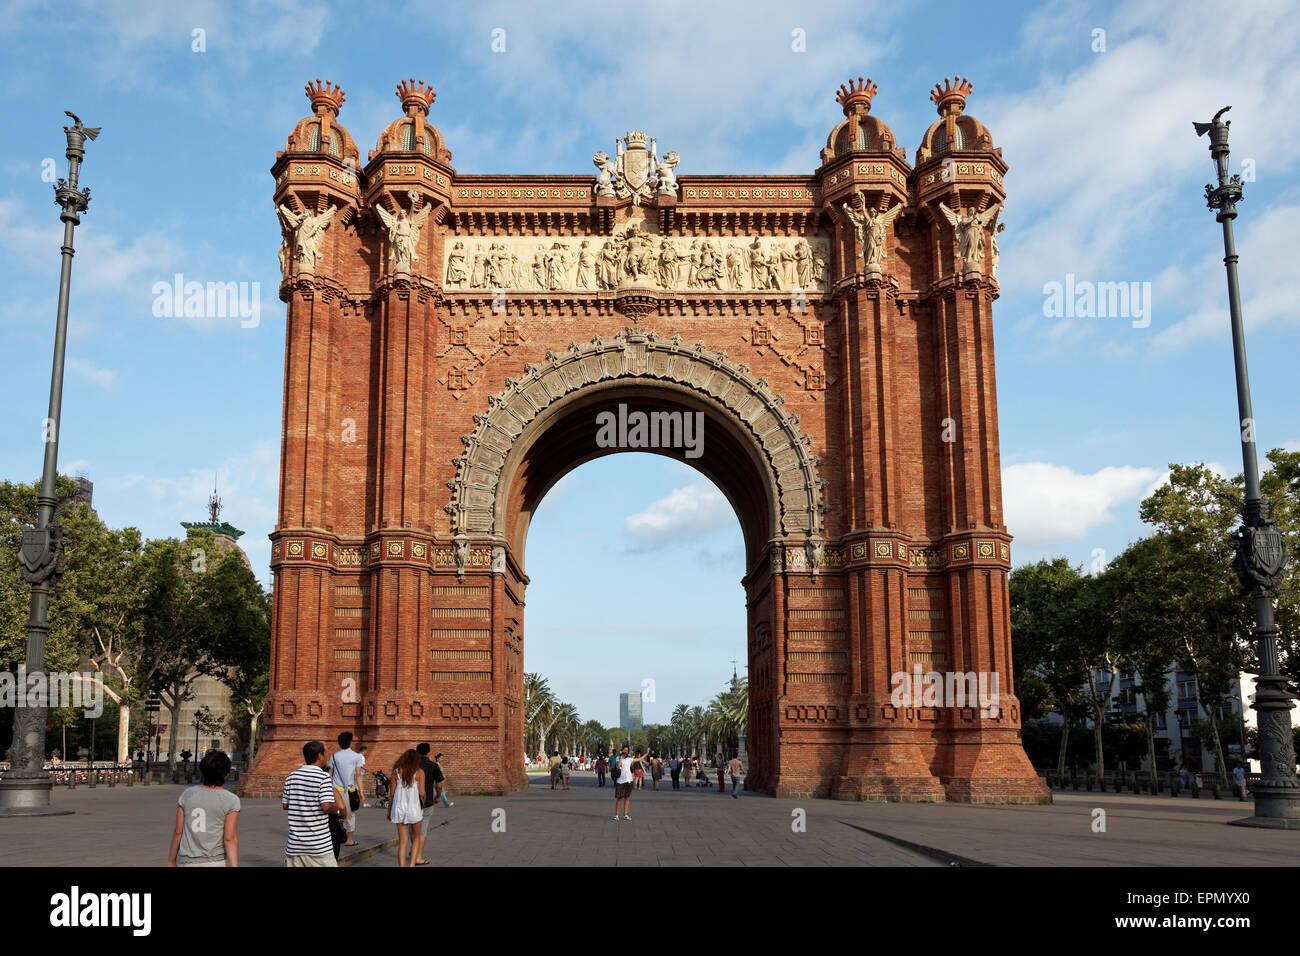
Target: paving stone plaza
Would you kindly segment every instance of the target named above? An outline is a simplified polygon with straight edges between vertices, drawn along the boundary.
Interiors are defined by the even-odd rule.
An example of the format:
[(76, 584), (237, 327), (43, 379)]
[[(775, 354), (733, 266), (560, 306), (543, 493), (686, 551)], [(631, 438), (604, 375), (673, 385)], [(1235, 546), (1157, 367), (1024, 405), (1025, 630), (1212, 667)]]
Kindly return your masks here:
[[(570, 791), (551, 791), (546, 777), (535, 776), (528, 790), (504, 796), (452, 796), (455, 806), (436, 811), (425, 854), (433, 866), (855, 866), (914, 867), (991, 865), (996, 866), (1294, 866), (1300, 858), (1300, 835), (1225, 825), (1250, 813), (1250, 805), (1239, 801), (1104, 794), (1057, 793), (1049, 806), (869, 803), (815, 799), (785, 799), (741, 792), (739, 799), (704, 788), (634, 792), (630, 821), (612, 821), (613, 788), (598, 788), (592, 777), (578, 774)], [(6, 862), (23, 865), (149, 867), (164, 865), (176, 803), (183, 786), (167, 784), (147, 787), (56, 790), (53, 804), (76, 812), (69, 816), (0, 820)], [(243, 799), (239, 828), (241, 866), (282, 866), (286, 819), (277, 799)], [(362, 846), (346, 851), (344, 863), (363, 867), (395, 867), (394, 829), (382, 808), (369, 806), (359, 812), (357, 837)], [(1105, 810), (1106, 832), (1094, 832), (1094, 809)], [(794, 830), (802, 809), (803, 832)]]

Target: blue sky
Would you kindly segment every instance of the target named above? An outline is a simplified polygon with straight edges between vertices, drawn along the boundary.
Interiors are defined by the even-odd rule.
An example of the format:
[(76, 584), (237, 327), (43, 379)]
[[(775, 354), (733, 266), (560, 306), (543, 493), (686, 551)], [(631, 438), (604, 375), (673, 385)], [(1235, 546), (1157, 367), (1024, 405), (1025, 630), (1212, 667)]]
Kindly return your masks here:
[[(264, 580), (276, 505), (284, 332), (269, 165), (308, 106), (301, 87), (316, 76), (340, 83), (348, 93), (340, 118), (364, 153), (400, 109), (392, 91), (399, 77), (425, 78), (439, 94), (431, 112), (462, 172), (592, 173), (590, 155), (630, 128), (644, 129), (683, 157), (678, 172), (811, 172), (840, 111), (833, 94), (849, 76), (868, 75), (881, 87), (873, 105), (911, 157), (934, 112), (927, 91), (945, 75), (964, 74), (976, 87), (966, 109), (988, 127), (1010, 166), (995, 321), (1004, 486), (1016, 563), (1059, 553), (1086, 565), (1097, 548), (1112, 556), (1143, 532), (1135, 507), (1171, 463), (1204, 460), (1234, 474), (1240, 466), (1219, 230), (1200, 196), (1212, 165), (1190, 124), (1231, 103), (1234, 170), (1252, 174), (1237, 231), (1260, 447), (1300, 447), (1300, 421), (1293, 395), (1300, 289), (1294, 104), (1300, 100), (1300, 21), (1294, 4), (1237, 2), (1226, 19), (1215, 3), (1017, 4), (659, 4), (635, 15), (616, 5), (372, 5), (363, 14), (343, 4), (130, 2), (4, 5), (0, 19), (6, 136), (0, 144), (0, 327), (11, 396), (0, 426), (0, 477), (31, 481), (39, 472), (58, 270), (59, 221), (41, 163), (52, 157), (63, 176), (63, 109), (105, 130), (89, 147), (83, 178), (93, 196), (77, 240), (60, 465), (94, 480), (96, 506), (105, 520), (161, 537), (202, 516), (215, 471), (230, 519)], [(719, 493), (681, 463), (621, 454), (576, 470), (542, 502), (528, 545), (530, 587), (527, 662), (588, 717), (615, 722), (618, 692), (656, 679), (655, 721), (678, 702), (703, 703), (743, 656), (744, 611), (740, 528)], [(152, 286), (180, 272), (193, 279), (261, 283), (261, 323), (244, 329), (238, 320), (155, 318)], [(1151, 283), (1151, 325), (1136, 329), (1128, 318), (1046, 318), (1043, 285), (1075, 279)], [(598, 556), (605, 581), (580, 591), (572, 566)], [(193, 30), (203, 30), (205, 52), (193, 52)]]

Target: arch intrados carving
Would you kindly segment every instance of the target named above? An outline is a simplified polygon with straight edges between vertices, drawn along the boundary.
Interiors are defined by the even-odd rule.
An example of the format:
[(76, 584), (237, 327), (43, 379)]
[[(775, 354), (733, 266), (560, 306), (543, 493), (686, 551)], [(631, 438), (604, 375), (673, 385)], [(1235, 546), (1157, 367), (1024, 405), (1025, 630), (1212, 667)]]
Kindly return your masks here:
[(772, 393), (765, 379), (753, 377), (746, 363), (733, 363), (723, 351), (709, 351), (704, 344), (686, 345), (679, 335), (663, 340), (655, 332), (634, 328), (606, 340), (597, 335), (586, 346), (573, 343), (562, 353), (548, 352), (544, 362), (526, 364), (524, 376), (508, 379), (504, 390), (489, 397), (489, 412), (474, 415), (476, 429), (462, 438), (467, 451), (456, 458), (457, 476), (448, 483), (453, 498), (447, 507), (454, 533), (503, 537), (506, 530), (501, 505), (510, 485), (502, 479), (514, 446), (532, 422), (567, 395), (600, 383), (643, 378), (662, 384), (677, 383), (710, 398), (728, 412), (719, 419), (735, 418), (753, 437), (769, 470), (778, 501), (774, 536), (817, 536), (821, 529), (823, 481), (817, 471), (822, 460), (812, 453), (808, 437), (799, 428), (799, 417), (785, 409), (783, 397)]

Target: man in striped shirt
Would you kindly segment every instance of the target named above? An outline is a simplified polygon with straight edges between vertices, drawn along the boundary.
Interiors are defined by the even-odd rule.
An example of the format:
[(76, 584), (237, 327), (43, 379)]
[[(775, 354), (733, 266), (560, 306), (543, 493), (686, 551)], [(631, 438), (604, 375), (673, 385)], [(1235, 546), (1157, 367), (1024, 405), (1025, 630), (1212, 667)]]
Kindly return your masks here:
[(288, 818), (288, 835), (285, 854), (285, 867), (337, 866), (327, 814), (340, 813), (346, 819), (347, 804), (337, 802), (330, 774), (326, 770), (325, 745), (320, 741), (311, 741), (303, 746), (304, 765), (287, 776), (285, 781), (282, 802)]

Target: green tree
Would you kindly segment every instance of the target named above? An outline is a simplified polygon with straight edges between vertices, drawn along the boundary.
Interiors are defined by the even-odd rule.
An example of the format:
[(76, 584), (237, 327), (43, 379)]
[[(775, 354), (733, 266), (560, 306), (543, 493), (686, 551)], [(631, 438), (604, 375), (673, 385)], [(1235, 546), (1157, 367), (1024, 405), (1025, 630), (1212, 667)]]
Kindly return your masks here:
[(1017, 689), (1025, 687), (1025, 674), (1036, 674), (1043, 691), (1043, 706), (1062, 715), (1057, 764), (1058, 773), (1064, 772), (1071, 729), (1084, 720), (1087, 708), (1082, 688), (1091, 679), (1078, 636), (1075, 595), (1080, 576), (1064, 557), (1015, 568), (1009, 579), (1009, 591), (1014, 662), (1021, 672), (1016, 682)]
[(1254, 611), (1233, 570), (1232, 532), (1239, 520), (1241, 493), (1238, 484), (1221, 478), (1202, 465), (1176, 465), (1170, 465), (1170, 479), (1140, 504), (1140, 517), (1168, 539), (1173, 604), (1180, 626), (1175, 659), (1182, 669), (1196, 677), (1198, 700), (1208, 716), (1221, 784), (1227, 786), (1227, 771), (1216, 713), (1229, 697), (1234, 678), (1257, 658), (1250, 638)]
[(1144, 699), (1144, 726), (1152, 788), (1155, 793), (1157, 766), (1154, 738), (1156, 717), (1167, 712), (1171, 701), (1168, 683), (1168, 672), (1176, 656), (1180, 635), (1185, 625), (1181, 618), (1186, 606), (1180, 599), (1182, 589), (1177, 578), (1178, 564), (1168, 536), (1158, 535), (1135, 542), (1114, 561), (1106, 573), (1114, 584), (1116, 630), (1125, 656), (1138, 678), (1136, 690)]

